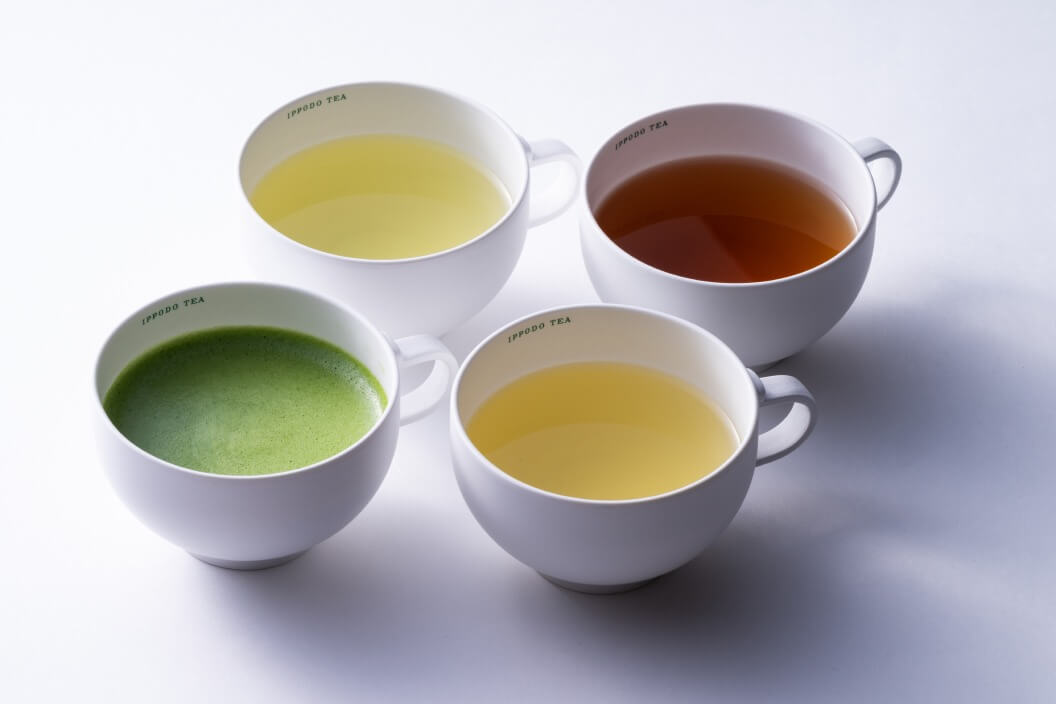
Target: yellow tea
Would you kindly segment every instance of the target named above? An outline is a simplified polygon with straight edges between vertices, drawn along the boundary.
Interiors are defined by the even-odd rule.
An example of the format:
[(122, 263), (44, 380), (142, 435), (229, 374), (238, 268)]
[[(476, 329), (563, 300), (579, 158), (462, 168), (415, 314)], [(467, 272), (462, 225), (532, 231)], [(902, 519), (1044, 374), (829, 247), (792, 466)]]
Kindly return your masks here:
[(465, 426), (470, 440), (494, 465), (525, 483), (553, 493), (596, 500), (618, 500), (652, 496), (678, 489), (709, 475), (733, 455), (739, 440), (728, 417), (696, 388), (681, 379), (647, 367), (623, 363), (589, 362), (561, 365), (533, 372), (505, 386), (485, 401)]
[(265, 174), (249, 198), (252, 205), (265, 221), (288, 237), (314, 249), (345, 256), (369, 259), (398, 259), (426, 255), (455, 247), (481, 234), (498, 222), (511, 206), (510, 197), (497, 177), (460, 152), (440, 143), (416, 137), (387, 134), (372, 134), (341, 138), (318, 144), (292, 155)]

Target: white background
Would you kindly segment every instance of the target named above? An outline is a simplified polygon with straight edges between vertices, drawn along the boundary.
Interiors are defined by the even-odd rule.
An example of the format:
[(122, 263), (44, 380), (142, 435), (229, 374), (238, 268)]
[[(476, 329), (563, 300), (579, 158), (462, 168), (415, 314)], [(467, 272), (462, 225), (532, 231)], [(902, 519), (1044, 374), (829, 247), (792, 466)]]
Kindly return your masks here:
[[(1056, 17), (1051, 3), (679, 3), (651, 2), (397, 3), (20, 3), (0, 19), (0, 202), (3, 206), (0, 282), (2, 477), (0, 488), (0, 699), (66, 701), (670, 700), (675, 701), (1051, 701), (1056, 695), (1056, 470), (1052, 458), (1056, 367), (1054, 158)], [(558, 137), (588, 158), (612, 132), (636, 118), (678, 104), (726, 100), (757, 102), (807, 114), (851, 138), (873, 135), (891, 142), (906, 161), (903, 184), (881, 216), (871, 275), (852, 310), (830, 334), (777, 370), (798, 375), (816, 394), (822, 417), (814, 435), (798, 452), (758, 473), (742, 511), (717, 543), (691, 564), (639, 591), (609, 598), (560, 591), (502, 552), (475, 524), (456, 489), (446, 445), (447, 410), (404, 429), (392, 470), (374, 501), (346, 530), (288, 566), (255, 574), (209, 568), (151, 534), (123, 508), (104, 480), (91, 435), (90, 368), (109, 328), (146, 301), (188, 285), (249, 276), (240, 251), (236, 162), (244, 137), (267, 112), (304, 93), (335, 84), (376, 78), (433, 84), (489, 104), (526, 138)], [(459, 357), (501, 323), (545, 306), (595, 299), (579, 255), (575, 217), (569, 214), (530, 233), (522, 260), (506, 288), (477, 317), (445, 338)]]

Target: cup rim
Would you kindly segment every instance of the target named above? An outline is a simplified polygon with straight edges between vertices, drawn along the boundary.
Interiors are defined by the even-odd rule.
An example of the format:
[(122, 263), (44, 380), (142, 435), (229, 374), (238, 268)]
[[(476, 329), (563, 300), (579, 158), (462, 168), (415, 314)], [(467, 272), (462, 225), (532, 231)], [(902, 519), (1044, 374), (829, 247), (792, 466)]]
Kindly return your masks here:
[[(708, 287), (727, 288), (750, 288), (776, 286), (815, 274), (841, 260), (860, 245), (866, 233), (873, 230), (877, 214), (877, 199), (875, 183), (865, 161), (850, 141), (826, 125), (801, 114), (759, 104), (731, 102), (715, 102), (686, 104), (663, 110), (638, 118), (603, 140), (586, 167), (583, 181), (582, 216), (604, 243), (628, 260), (669, 279)], [(862, 173), (873, 186), (869, 189), (871, 206), (867, 220), (859, 226), (852, 240), (834, 256), (809, 269), (780, 278), (753, 282), (720, 282), (703, 280), (671, 273), (640, 260), (619, 247), (605, 232), (596, 219), (587, 197), (587, 187), (595, 162), (610, 141), (621, 134), (630, 126), (678, 111), (688, 110), (697, 108), (742, 109), (766, 113), (797, 122), (821, 132), (837, 142), (841, 148), (855, 158)]]
[[(372, 437), (388, 419), (399, 399), (400, 387), (399, 367), (392, 342), (386, 335), (361, 313), (335, 299), (295, 286), (268, 282), (243, 280), (209, 283), (185, 288), (159, 297), (145, 304), (121, 320), (111, 331), (97, 352), (91, 380), (94, 411), (111, 432), (128, 448), (145, 459), (155, 462), (167, 469), (189, 474), (204, 481), (247, 481), (276, 480), (308, 472), (328, 464), (348, 454)], [(249, 475), (218, 474), (181, 466), (147, 452), (131, 441), (118, 429), (105, 411), (103, 404), (104, 393), (100, 394), (97, 382), (103, 355), (119, 331), (135, 319), (140, 309), (148, 308), (158, 302), (170, 300), (174, 297), (209, 289), (244, 288), (242, 287), (275, 289), (312, 298), (317, 302), (337, 308), (343, 314), (354, 319), (379, 339), (395, 372), (395, 382), (392, 395), (379, 417), (365, 434), (339, 452), (305, 466), (277, 472)], [(175, 338), (168, 338), (160, 344)]]
[[(381, 265), (394, 265), (428, 260), (448, 255), (474, 244), (501, 228), (522, 204), (529, 189), (529, 165), (525, 142), (506, 121), (490, 108), (460, 94), (418, 83), (398, 81), (363, 81), (336, 85), (311, 91), (284, 103), (261, 119), (244, 141), (236, 167), (236, 176), (243, 203), (249, 210), (254, 218), (272, 234), (309, 253), (325, 256), (334, 260)], [(510, 193), (510, 204), (502, 217), (490, 227), (472, 238), (447, 249), (413, 257), (390, 259), (373, 259), (347, 256), (314, 248), (304, 244), (280, 231), (265, 220), (253, 206), (241, 177), (241, 169), (248, 147), (265, 124), (286, 107), (310, 96), (331, 91), (355, 89), (382, 86), (409, 89), (442, 96), (456, 101), (487, 116), (521, 147), (521, 161), (522, 187), (516, 197)], [(388, 133), (369, 133), (374, 134), (392, 134)]]
[[(490, 473), (522, 489), (548, 499), (589, 506), (611, 506), (649, 504), (692, 491), (716, 478), (742, 456), (750, 442), (757, 434), (759, 408), (757, 388), (748, 369), (732, 349), (713, 333), (687, 320), (659, 311), (633, 305), (601, 302), (563, 305), (539, 310), (509, 322), (494, 331), (478, 343), (463, 361), (451, 387), (449, 411), (450, 419), (457, 429), (457, 438)], [(540, 316), (563, 312), (598, 309), (615, 310), (657, 318), (686, 329), (716, 345), (723, 356), (742, 370), (743, 385), (754, 400), (748, 433), (738, 439), (738, 444), (726, 460), (708, 474), (690, 483), (664, 493), (626, 499), (591, 499), (552, 492), (520, 480), (504, 471), (485, 456), (468, 437), (463, 419), (458, 409), (458, 400), (462, 379), (479, 353), (490, 343), (508, 330)]]

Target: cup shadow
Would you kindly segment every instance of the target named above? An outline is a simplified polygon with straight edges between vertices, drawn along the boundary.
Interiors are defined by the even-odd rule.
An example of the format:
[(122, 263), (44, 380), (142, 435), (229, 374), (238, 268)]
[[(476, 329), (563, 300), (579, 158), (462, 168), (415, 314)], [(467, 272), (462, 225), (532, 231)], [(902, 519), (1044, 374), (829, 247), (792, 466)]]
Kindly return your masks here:
[[(308, 698), (360, 685), (410, 667), (414, 676), (384, 684), (393, 700), (426, 697), (432, 687), (473, 677), (480, 667), (521, 669), (520, 658), (541, 648), (587, 651), (587, 660), (608, 662), (614, 683), (646, 683), (662, 668), (704, 672), (717, 688), (741, 686), (744, 682), (810, 668), (819, 651), (829, 649), (844, 636), (845, 623), (833, 623), (832, 615), (844, 616), (858, 607), (845, 591), (847, 579), (832, 578), (832, 555), (821, 548), (823, 542), (846, 538), (839, 525), (827, 536), (784, 533), (757, 511), (733, 525), (715, 545), (692, 563), (639, 589), (617, 595), (586, 595), (558, 588), (489, 544), (461, 554), (453, 543), (413, 554), (414, 565), (397, 557), (399, 549), (379, 554), (373, 537), (354, 536), (355, 527), (288, 565), (255, 573), (234, 572), (202, 565), (201, 593), (213, 618), (235, 633), (248, 656), (282, 678), (301, 678)], [(372, 528), (389, 545), (421, 541), (421, 527), (403, 528), (398, 520), (386, 520)], [(488, 541), (474, 524), (466, 542)], [(466, 559), (487, 552), (490, 559)]]
[[(885, 471), (899, 474), (926, 471), (933, 477), (955, 474), (963, 482), (966, 472), (989, 472), (987, 459), (1000, 457), (1007, 450), (998, 446), (984, 428), (995, 417), (1020, 417), (1022, 408), (1035, 408), (1045, 395), (1042, 384), (1056, 390), (1056, 384), (1044, 380), (1026, 387), (1022, 382), (1022, 369), (1028, 361), (1022, 348), (1009, 344), (998, 332), (981, 328), (973, 321), (974, 304), (962, 289), (909, 306), (886, 304), (856, 307), (832, 331), (804, 352), (782, 361), (761, 374), (794, 374), (810, 389), (818, 402), (819, 420), (813, 437), (790, 458), (800, 465), (809, 462), (816, 470), (835, 477), (853, 467), (859, 472), (879, 460)], [(985, 305), (1014, 308), (1020, 292), (989, 289)], [(771, 425), (785, 409), (776, 408), (761, 418)], [(954, 457), (974, 458), (970, 463), (949, 461)]]
[[(950, 308), (942, 301), (916, 302), (910, 310), (885, 302), (857, 306), (834, 330), (808, 350), (766, 371), (797, 375), (816, 396), (821, 415), (814, 436), (788, 458), (759, 470), (742, 511), (718, 541), (690, 564), (639, 589), (618, 595), (586, 596), (555, 587), (501, 552), (463, 511), (456, 522), (449, 511), (423, 500), (412, 506), (372, 506), (346, 530), (289, 565), (258, 573), (231, 572), (202, 565), (201, 596), (215, 617), (244, 634), (240, 640), (265, 665), (309, 680), (320, 692), (395, 671), (403, 662), (414, 674), (388, 683), (391, 696), (422, 696), (433, 684), (457, 681), (484, 667), (508, 667), (524, 651), (546, 647), (578, 655), (565, 663), (546, 661), (555, 669), (604, 664), (612, 680), (638, 687), (661, 671), (699, 671), (717, 692), (758, 688), (759, 697), (771, 696), (779, 683), (802, 682), (803, 673), (840, 669), (845, 677), (868, 677), (876, 659), (889, 663), (897, 650), (903, 673), (942, 675), (913, 655), (942, 645), (915, 631), (907, 644), (907, 625), (894, 603), (875, 599), (888, 578), (901, 601), (941, 611), (945, 597), (882, 572), (870, 589), (861, 589), (860, 550), (878, 540), (910, 535), (918, 543), (958, 529), (955, 515), (891, 497), (913, 482), (952, 479), (981, 491), (984, 469), (1002, 450), (976, 431), (987, 415), (1033, 399), (1038, 390), (1008, 388), (1022, 361), (997, 338), (942, 313)], [(950, 445), (979, 460), (969, 465), (948, 462)], [(435, 498), (460, 502), (453, 489)]]

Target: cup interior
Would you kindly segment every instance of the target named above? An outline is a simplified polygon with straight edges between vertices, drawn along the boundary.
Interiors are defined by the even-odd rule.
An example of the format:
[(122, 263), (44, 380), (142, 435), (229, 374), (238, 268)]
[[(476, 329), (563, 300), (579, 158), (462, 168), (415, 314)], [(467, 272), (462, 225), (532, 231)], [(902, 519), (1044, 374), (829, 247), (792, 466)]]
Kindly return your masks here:
[(444, 92), (420, 86), (394, 83), (364, 83), (339, 86), (308, 94), (281, 107), (265, 119), (253, 132), (244, 146), (239, 165), (240, 182), (247, 199), (263, 176), (288, 157), (311, 146), (337, 138), (367, 134), (396, 134), (430, 139), (456, 149), (490, 170), (503, 183), (513, 207), (523, 198), (528, 182), (527, 159), (522, 141), (501, 119), (486, 109)]
[(729, 104), (703, 104), (683, 107), (658, 113), (632, 123), (608, 139), (592, 160), (585, 179), (586, 200), (591, 214), (612, 190), (637, 173), (672, 160), (703, 156), (734, 156), (768, 160), (807, 174), (826, 187), (844, 202), (857, 224), (859, 237), (874, 216), (876, 199), (872, 176), (858, 153), (846, 140), (822, 125), (784, 112), (747, 105)]
[(100, 405), (114, 380), (130, 362), (159, 344), (188, 333), (226, 326), (262, 326), (282, 328), (310, 335), (326, 341), (346, 351), (366, 366), (381, 384), (388, 400), (387, 412), (398, 392), (398, 368), (392, 348), (383, 335), (360, 315), (329, 300), (299, 289), (271, 284), (231, 283), (197, 287), (174, 293), (145, 306), (120, 324), (103, 346), (95, 369), (95, 389)]
[(739, 439), (738, 454), (755, 431), (758, 406), (755, 388), (743, 364), (727, 346), (703, 329), (668, 315), (631, 307), (599, 304), (552, 309), (526, 317), (498, 331), (481, 343), (468, 357), (454, 386), (454, 405), (463, 434), (466, 425), (475, 412), (490, 396), (518, 378), (538, 370), (566, 363), (598, 361), (630, 363), (650, 367), (675, 376), (696, 387), (719, 406), (731, 420)]

